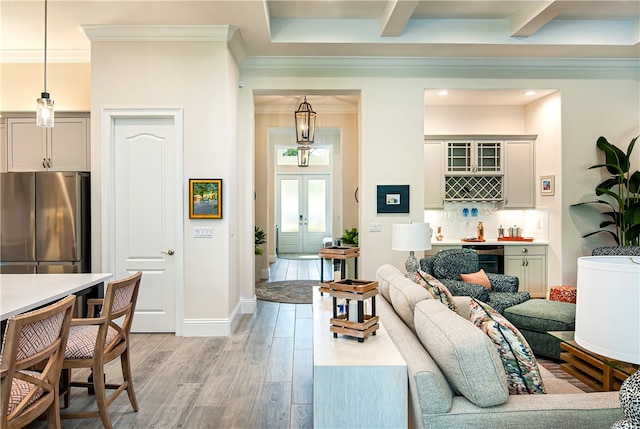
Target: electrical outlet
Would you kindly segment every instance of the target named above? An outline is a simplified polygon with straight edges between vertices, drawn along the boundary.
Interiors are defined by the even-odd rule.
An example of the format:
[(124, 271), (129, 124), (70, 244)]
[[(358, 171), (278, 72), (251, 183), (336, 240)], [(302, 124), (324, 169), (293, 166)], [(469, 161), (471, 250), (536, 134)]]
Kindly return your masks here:
[(369, 223), (369, 232), (382, 232), (382, 224), (380, 223)]

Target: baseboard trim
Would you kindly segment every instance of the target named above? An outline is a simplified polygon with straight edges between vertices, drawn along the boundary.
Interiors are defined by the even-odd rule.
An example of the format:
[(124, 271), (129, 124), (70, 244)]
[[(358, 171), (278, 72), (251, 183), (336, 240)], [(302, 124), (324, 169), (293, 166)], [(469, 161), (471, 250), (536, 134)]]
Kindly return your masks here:
[(183, 323), (182, 336), (189, 337), (227, 337), (231, 335), (239, 322), (239, 317), (242, 313), (240, 311), (241, 307), (241, 303), (238, 303), (228, 318), (212, 319), (185, 319)]
[(240, 313), (243, 314), (252, 314), (256, 313), (257, 309), (257, 299), (255, 293), (251, 299), (241, 299), (240, 302)]

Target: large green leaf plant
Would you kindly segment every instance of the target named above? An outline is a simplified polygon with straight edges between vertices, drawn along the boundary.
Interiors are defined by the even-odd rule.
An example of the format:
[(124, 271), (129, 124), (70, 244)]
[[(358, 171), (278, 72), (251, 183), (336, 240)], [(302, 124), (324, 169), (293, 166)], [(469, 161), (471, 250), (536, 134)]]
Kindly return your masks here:
[(601, 136), (597, 141), (597, 146), (605, 155), (605, 163), (592, 166), (588, 169), (604, 168), (610, 176), (597, 186), (595, 192), (599, 199), (575, 204), (572, 206), (590, 205), (594, 204), (606, 207), (602, 213), (605, 218), (599, 225), (600, 229), (582, 236), (584, 238), (601, 233), (609, 233), (618, 245), (640, 245), (640, 171), (631, 172), (631, 155), (635, 144), (639, 136), (632, 139), (627, 149), (626, 153), (614, 145), (608, 142), (606, 138)]

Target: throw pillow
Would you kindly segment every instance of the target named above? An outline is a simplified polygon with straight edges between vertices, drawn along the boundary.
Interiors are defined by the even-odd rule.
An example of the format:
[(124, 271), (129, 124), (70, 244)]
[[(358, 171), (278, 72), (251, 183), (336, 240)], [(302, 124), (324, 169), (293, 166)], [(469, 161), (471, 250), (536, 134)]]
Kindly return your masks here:
[(484, 286), (490, 290), (492, 289), (491, 284), (488, 277), (483, 269), (480, 269), (480, 271), (474, 273), (464, 274), (460, 274), (461, 279), (465, 282), (479, 284)]
[(446, 286), (444, 286), (441, 282), (431, 275), (420, 270), (416, 272), (415, 278), (415, 282), (424, 287), (434, 299), (438, 300), (444, 304), (450, 309), (456, 313), (458, 310), (452, 295)]
[(489, 338), (470, 322), (434, 300), (424, 300), (415, 305), (415, 327), (419, 339), (438, 366), (455, 392), (464, 396), (471, 402), (480, 407), (489, 407), (502, 404), (508, 400), (509, 394), (506, 375), (499, 354)]
[(484, 332), (496, 346), (505, 370), (510, 394), (527, 394), (546, 393), (534, 354), (522, 334), (503, 316), (488, 305), (472, 298), (470, 303), (471, 309), (471, 321)]

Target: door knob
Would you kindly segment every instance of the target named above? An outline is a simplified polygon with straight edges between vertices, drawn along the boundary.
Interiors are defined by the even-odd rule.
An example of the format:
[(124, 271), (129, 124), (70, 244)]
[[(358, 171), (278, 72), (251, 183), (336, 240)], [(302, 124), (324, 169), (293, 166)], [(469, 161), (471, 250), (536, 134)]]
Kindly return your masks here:
[(164, 252), (161, 252), (169, 255), (174, 255), (174, 253), (175, 253), (173, 249), (170, 249), (166, 252), (162, 251)]

